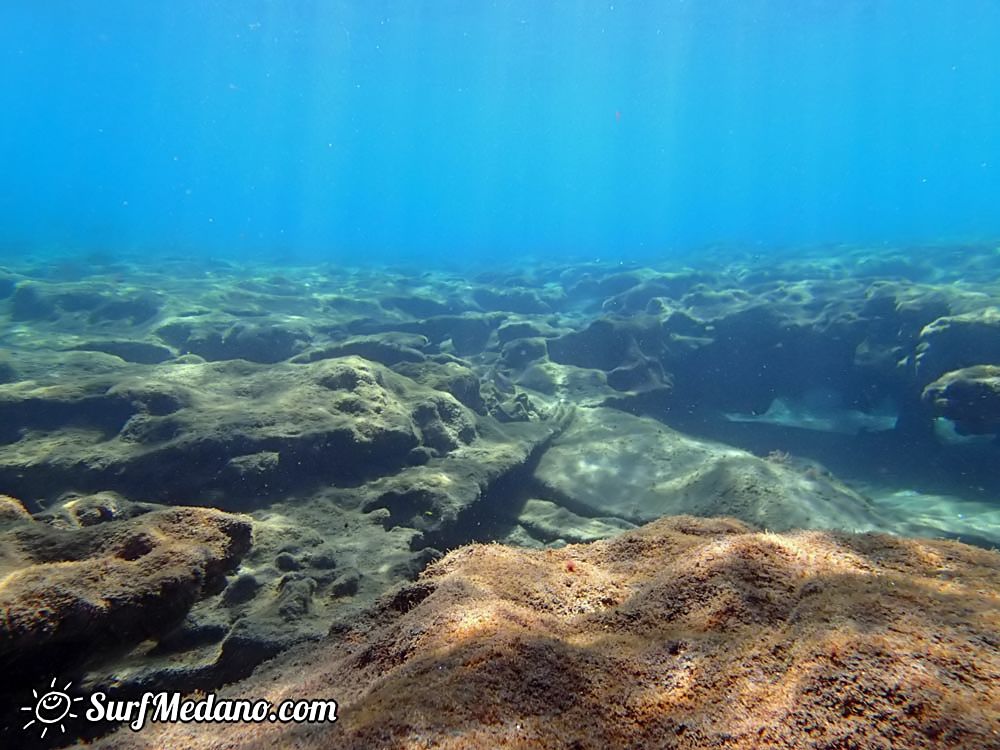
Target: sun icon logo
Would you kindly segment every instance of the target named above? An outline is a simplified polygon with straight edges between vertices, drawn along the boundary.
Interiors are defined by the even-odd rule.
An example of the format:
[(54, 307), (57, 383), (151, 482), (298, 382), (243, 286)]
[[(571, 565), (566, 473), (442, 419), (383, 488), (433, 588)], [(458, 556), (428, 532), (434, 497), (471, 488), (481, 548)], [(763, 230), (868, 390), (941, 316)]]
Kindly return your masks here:
[(34, 705), (22, 706), (20, 710), (33, 712), (34, 717), (25, 724), (21, 729), (27, 729), (36, 724), (40, 724), (42, 728), (40, 736), (43, 740), (51, 727), (58, 725), (60, 730), (65, 733), (64, 720), (68, 718), (77, 718), (78, 714), (72, 713), (73, 703), (84, 700), (82, 697), (71, 698), (66, 691), (71, 687), (71, 682), (66, 683), (61, 689), (56, 687), (57, 679), (53, 678), (47, 691), (40, 696), (37, 690), (32, 690), (35, 701)]

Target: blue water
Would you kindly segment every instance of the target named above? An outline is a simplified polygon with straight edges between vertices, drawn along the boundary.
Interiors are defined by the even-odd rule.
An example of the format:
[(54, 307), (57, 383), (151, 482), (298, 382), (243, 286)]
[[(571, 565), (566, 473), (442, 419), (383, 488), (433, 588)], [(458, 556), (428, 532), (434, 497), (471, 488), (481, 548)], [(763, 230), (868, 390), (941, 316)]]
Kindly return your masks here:
[(994, 0), (688, 0), (583, 2), (442, 0), (426, 1), (5, 0), (0, 6), (0, 156), (0, 246), (5, 251), (181, 252), (344, 259), (543, 256), (652, 256), (715, 242), (769, 246), (834, 242), (902, 243), (1000, 236), (1000, 5)]

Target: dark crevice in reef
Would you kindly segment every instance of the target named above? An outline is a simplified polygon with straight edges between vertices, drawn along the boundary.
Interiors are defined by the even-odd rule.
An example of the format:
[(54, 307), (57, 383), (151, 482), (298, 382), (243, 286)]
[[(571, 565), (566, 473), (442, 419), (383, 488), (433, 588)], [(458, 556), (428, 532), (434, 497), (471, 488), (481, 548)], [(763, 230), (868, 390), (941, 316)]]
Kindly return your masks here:
[(431, 547), (440, 550), (449, 550), (469, 543), (495, 541), (505, 538), (517, 524), (516, 518), (535, 487), (534, 472), (541, 457), (552, 443), (571, 422), (573, 415), (570, 410), (552, 418), (557, 426), (547, 438), (536, 443), (523, 461), (500, 475), (484, 489), (479, 500), (464, 506), (451, 523), (445, 524), (414, 539), (413, 549)]
[(459, 512), (454, 521), (434, 531), (415, 538), (414, 550), (429, 547), (446, 551), (474, 542), (488, 542), (504, 538), (515, 525), (517, 512), (529, 495), (527, 493), (531, 483), (531, 473), (538, 459), (537, 455), (527, 462), (511, 470), (499, 478), (485, 491), (480, 500), (467, 506)]
[(29, 431), (88, 430), (97, 432), (102, 439), (109, 439), (118, 433), (136, 412), (136, 406), (127, 399), (104, 396), (90, 396), (83, 398), (59, 402), (31, 398), (0, 403), (0, 444), (11, 444), (17, 442)]

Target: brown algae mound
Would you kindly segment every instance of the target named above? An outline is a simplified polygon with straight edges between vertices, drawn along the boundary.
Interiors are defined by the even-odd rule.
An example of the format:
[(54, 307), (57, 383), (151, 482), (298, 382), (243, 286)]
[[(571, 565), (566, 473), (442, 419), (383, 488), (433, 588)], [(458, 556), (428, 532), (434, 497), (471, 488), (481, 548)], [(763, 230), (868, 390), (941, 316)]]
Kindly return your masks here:
[(496, 545), (473, 545), (456, 550), (429, 568), (420, 580), (387, 599), (366, 623), (323, 644), (298, 648), (271, 662), (246, 681), (221, 692), (227, 697), (335, 699), (341, 703), (337, 723), (322, 725), (151, 725), (138, 735), (124, 730), (98, 744), (112, 748), (417, 747), (470, 748), (520, 747), (821, 748), (1000, 748), (1000, 554), (951, 542), (829, 532), (759, 533), (735, 520), (664, 518), (612, 539), (554, 550), (525, 550)]
[(215, 587), (251, 547), (252, 528), (250, 518), (206, 508), (165, 508), (127, 519), (74, 528), (56, 526), (35, 521), (17, 500), (0, 494), (0, 663), (6, 668), (44, 658), (47, 648), (69, 643), (81, 656), (162, 633), (182, 619), (193, 603)]

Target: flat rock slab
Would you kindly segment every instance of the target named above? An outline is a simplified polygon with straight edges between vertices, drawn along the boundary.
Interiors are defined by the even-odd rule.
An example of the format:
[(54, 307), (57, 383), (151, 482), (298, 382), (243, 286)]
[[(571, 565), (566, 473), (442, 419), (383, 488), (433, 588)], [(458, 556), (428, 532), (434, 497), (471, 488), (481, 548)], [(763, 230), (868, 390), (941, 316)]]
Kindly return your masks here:
[(613, 516), (634, 523), (643, 523), (665, 515), (731, 516), (772, 531), (799, 528), (881, 529), (885, 527), (867, 500), (817, 468), (799, 468), (781, 458), (766, 460), (729, 446), (688, 437), (652, 419), (636, 417), (615, 409), (578, 409), (572, 423), (542, 456), (534, 475), (545, 496), (579, 514), (594, 517)]
[(591, 518), (580, 516), (553, 502), (530, 497), (526, 502), (518, 518), (518, 522), (533, 538), (547, 543), (558, 542), (588, 542), (613, 536), (634, 527), (631, 523), (614, 517), (604, 518)]
[(353, 748), (685, 748), (689, 750), (844, 747), (996, 749), (1000, 674), (1000, 554), (956, 543), (828, 532), (756, 533), (734, 519), (666, 518), (610, 540), (556, 550), (520, 550), (498, 545), (474, 545), (452, 552), (348, 635), (293, 650), (262, 667), (246, 682), (220, 690), (219, 697), (271, 700), (319, 698), (339, 702), (338, 721), (325, 724), (155, 724), (138, 734), (124, 729), (92, 746), (109, 750), (161, 747), (248, 750), (265, 747)]

